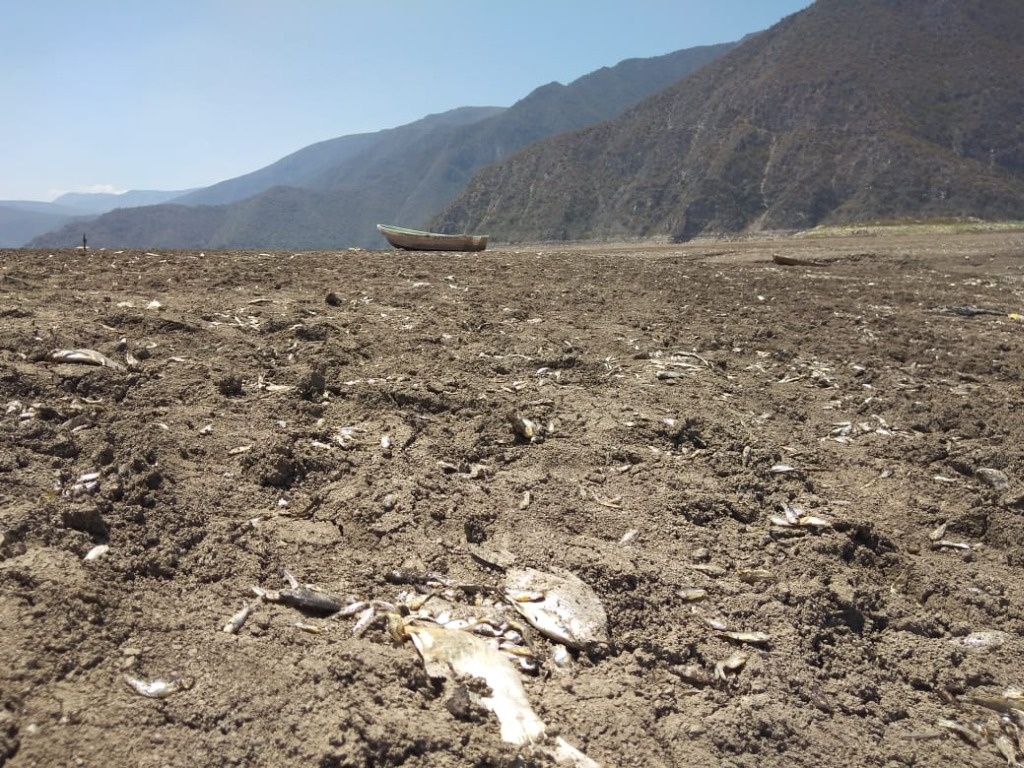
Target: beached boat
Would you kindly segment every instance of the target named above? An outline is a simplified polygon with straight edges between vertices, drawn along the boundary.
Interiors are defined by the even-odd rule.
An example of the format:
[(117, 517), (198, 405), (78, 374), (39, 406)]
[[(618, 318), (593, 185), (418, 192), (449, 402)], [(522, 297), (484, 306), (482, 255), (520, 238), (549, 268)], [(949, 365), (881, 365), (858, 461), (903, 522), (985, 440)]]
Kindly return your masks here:
[(449, 235), (405, 228), (388, 225), (378, 224), (377, 228), (390, 244), (396, 248), (407, 250), (426, 251), (482, 251), (486, 248), (488, 241), (488, 236), (461, 234)]

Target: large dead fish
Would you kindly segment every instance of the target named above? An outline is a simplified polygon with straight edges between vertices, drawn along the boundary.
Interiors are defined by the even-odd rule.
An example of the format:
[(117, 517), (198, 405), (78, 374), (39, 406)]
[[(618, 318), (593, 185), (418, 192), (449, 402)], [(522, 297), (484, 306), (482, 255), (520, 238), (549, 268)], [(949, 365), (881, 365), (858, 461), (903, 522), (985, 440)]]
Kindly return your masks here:
[(95, 350), (82, 348), (83, 349), (63, 349), (53, 350), (49, 355), (49, 359), (56, 362), (85, 364), (112, 368), (116, 370), (124, 370), (125, 366), (118, 362)]
[(495, 714), (500, 724), (502, 740), (517, 745), (533, 744), (544, 735), (545, 726), (530, 706), (520, 675), (509, 658), (483, 639), (469, 632), (426, 623), (409, 623), (403, 627), (405, 634), (411, 638), (422, 658), (428, 675), (434, 678), (448, 678), (461, 675), (480, 679), (486, 682), (491, 692), (489, 696), (480, 698), (480, 703)]
[(530, 568), (509, 569), (506, 576), (504, 595), (525, 619), (546, 637), (575, 649), (585, 649), (596, 645), (609, 643), (607, 615), (599, 598), (591, 588), (571, 572), (559, 568), (553, 574)]
[(600, 768), (598, 764), (560, 736), (552, 738), (546, 735), (546, 724), (537, 716), (529, 702), (519, 673), (509, 658), (484, 639), (462, 629), (452, 629), (424, 621), (396, 617), (389, 618), (389, 630), (396, 640), (411, 639), (424, 662), (426, 672), (431, 678), (450, 679), (469, 677), (484, 681), (489, 689), (489, 695), (476, 697), (480, 704), (495, 714), (499, 722), (502, 741), (519, 746), (528, 746), (553, 758), (556, 764), (576, 768)]

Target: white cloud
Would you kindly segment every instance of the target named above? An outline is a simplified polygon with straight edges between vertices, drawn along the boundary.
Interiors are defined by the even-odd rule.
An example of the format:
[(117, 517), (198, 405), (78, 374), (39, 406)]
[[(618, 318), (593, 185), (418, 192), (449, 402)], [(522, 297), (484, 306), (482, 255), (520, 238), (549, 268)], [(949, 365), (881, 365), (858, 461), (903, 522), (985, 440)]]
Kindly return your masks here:
[(48, 190), (48, 199), (52, 201), (58, 197), (69, 192), (92, 194), (112, 194), (119, 195), (124, 193), (128, 190), (119, 189), (115, 186), (110, 184), (93, 184), (81, 186), (71, 190), (65, 189), (52, 189)]
[(97, 193), (118, 194), (122, 194), (128, 190), (116, 188), (114, 185), (106, 184), (95, 184), (80, 188), (75, 191), (86, 193)]

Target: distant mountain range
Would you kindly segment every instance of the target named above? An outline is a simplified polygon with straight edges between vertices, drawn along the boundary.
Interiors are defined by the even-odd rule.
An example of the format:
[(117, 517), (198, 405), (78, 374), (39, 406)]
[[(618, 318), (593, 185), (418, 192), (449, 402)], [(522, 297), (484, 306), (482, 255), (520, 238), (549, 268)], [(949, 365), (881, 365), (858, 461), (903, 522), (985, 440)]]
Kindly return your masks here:
[(976, 217), (1024, 220), (1024, 3), (1019, 0), (822, 0), (747, 41), (719, 60), (607, 123), (540, 141), (513, 158), (484, 169), (432, 225), (446, 231), (486, 231), (496, 240), (551, 240), (662, 236), (679, 242), (699, 235), (808, 228), (820, 224), (917, 217)]
[[(1024, 87), (1024, 2), (1013, 0), (822, 0), (737, 44), (704, 47), (602, 69), (567, 85), (544, 85), (510, 108), (464, 108), (377, 133), (343, 137), (307, 147), (261, 170), (151, 206), (113, 210), (87, 222), (90, 245), (160, 248), (301, 248), (384, 247), (373, 226), (378, 222), (490, 234), (494, 242), (652, 237), (681, 241), (702, 235), (800, 229), (822, 224), (913, 218), (1024, 219)], [(83, 219), (31, 240), (38, 248), (80, 244)], [(53, 211), (20, 209), (26, 216), (50, 215)], [(0, 232), (6, 214), (0, 203)]]
[(0, 247), (19, 247), (35, 237), (72, 222), (87, 221), (116, 208), (128, 208), (159, 204), (182, 196), (186, 191), (150, 191), (138, 190), (119, 194), (107, 193), (65, 193), (52, 202), (12, 200), (0, 201)]
[[(166, 248), (335, 248), (349, 246), (380, 247), (384, 245), (374, 226), (380, 222), (397, 222), (412, 226), (424, 225), (462, 190), (479, 167), (504, 158), (538, 139), (607, 120), (733, 49), (735, 42), (688, 49), (650, 59), (633, 59), (593, 72), (567, 85), (552, 83), (539, 88), (511, 107), (461, 108), (377, 133), (346, 136), (309, 146), (253, 173), (181, 195), (162, 205), (113, 210), (88, 222), (87, 230), (90, 246)], [(33, 247), (64, 247), (81, 243), (84, 221), (79, 220), (30, 241)]]

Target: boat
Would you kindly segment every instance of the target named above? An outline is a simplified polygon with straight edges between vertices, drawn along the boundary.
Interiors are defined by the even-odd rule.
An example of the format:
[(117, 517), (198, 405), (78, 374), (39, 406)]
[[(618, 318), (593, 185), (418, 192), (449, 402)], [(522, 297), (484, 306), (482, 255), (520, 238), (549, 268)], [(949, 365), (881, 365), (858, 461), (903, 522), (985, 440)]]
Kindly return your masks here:
[(486, 248), (488, 241), (488, 236), (461, 234), (442, 234), (388, 225), (378, 224), (377, 229), (393, 247), (406, 250), (423, 251), (458, 251), (471, 252), (482, 251)]

